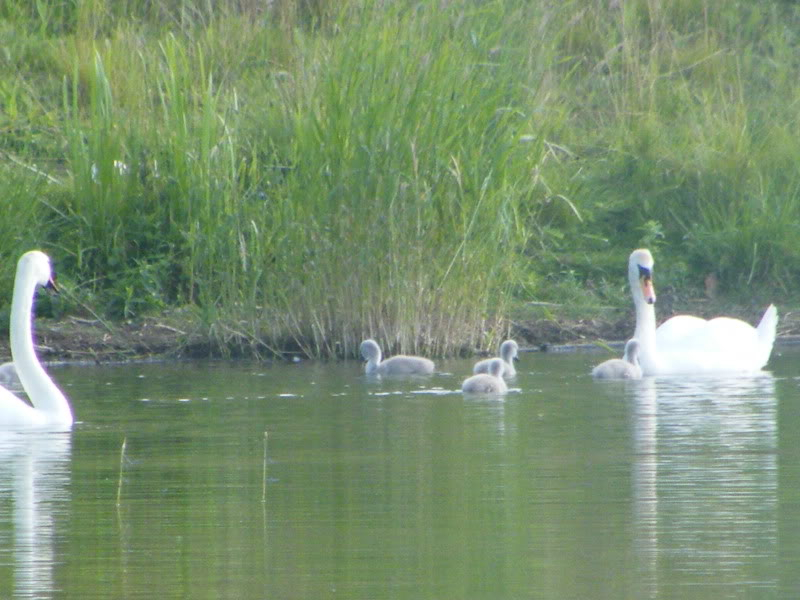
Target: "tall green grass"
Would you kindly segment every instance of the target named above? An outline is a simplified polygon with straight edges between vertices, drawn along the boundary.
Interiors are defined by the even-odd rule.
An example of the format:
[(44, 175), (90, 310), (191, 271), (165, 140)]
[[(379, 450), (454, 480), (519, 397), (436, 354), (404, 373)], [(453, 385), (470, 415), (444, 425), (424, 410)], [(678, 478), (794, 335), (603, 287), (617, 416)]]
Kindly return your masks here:
[(218, 351), (257, 354), (297, 349), (314, 356), (353, 355), (364, 336), (377, 337), (388, 350), (450, 354), (464, 348), (491, 347), (508, 331), (513, 307), (530, 299), (563, 301), (591, 280), (597, 303), (625, 303), (624, 261), (632, 246), (655, 244), (661, 274), (691, 288), (713, 271), (728, 290), (757, 282), (762, 289), (789, 290), (797, 275), (798, 181), (792, 165), (799, 149), (796, 112), (798, 7), (784, 2), (518, 2), (506, 0), (423, 3), (352, 0), (334, 5), (286, 0), (276, 3), (161, 1), (94, 2), (71, 4), (7, 2), (0, 9), (0, 95), (5, 179), (0, 185), (19, 235), (0, 238), (0, 252), (10, 260), (27, 244), (44, 245), (97, 310), (127, 319), (174, 306), (192, 306)]
[[(653, 222), (664, 235), (663, 251), (680, 270), (692, 272), (697, 285), (705, 273), (715, 272), (728, 291), (756, 282), (779, 289), (798, 276), (798, 254), (791, 241), (797, 235), (798, 209), (797, 180), (792, 163), (797, 151), (797, 119), (790, 107), (797, 95), (797, 7), (788, 3), (704, 2), (685, 0), (674, 4), (626, 2), (619, 11), (607, 13), (598, 4), (582, 13), (569, 37), (566, 52), (572, 51), (583, 105), (571, 109), (578, 126), (565, 132), (565, 142), (578, 153), (590, 153), (581, 177), (591, 195), (582, 195), (579, 203), (588, 219), (631, 248)], [(593, 45), (602, 39), (608, 40), (603, 46)]]
[(330, 38), (323, 70), (312, 78), (277, 80), (293, 96), (279, 117), (292, 124), (294, 137), (284, 185), (277, 191), (275, 214), (281, 219), (282, 252), (270, 279), (289, 322), (300, 325), (298, 340), (309, 340), (315, 353), (352, 353), (363, 337), (377, 336), (395, 347), (436, 352), (482, 343), (483, 332), (498, 328), (517, 259), (527, 239), (526, 222), (536, 203), (529, 203), (534, 185), (531, 173), (542, 157), (542, 143), (520, 144), (520, 133), (544, 131), (546, 124), (534, 122), (536, 97), (515, 80), (516, 70), (491, 63), (496, 31), (491, 27), (497, 6), (460, 13), (471, 26), (449, 32), (454, 15), (421, 8), (378, 20), (373, 12), (347, 16), (351, 35)]

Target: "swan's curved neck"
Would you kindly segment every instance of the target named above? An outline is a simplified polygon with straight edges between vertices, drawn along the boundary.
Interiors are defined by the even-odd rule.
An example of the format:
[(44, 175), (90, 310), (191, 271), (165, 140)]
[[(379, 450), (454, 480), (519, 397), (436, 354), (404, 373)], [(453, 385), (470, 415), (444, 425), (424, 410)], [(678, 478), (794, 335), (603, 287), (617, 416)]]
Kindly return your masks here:
[(70, 406), (64, 395), (47, 374), (37, 358), (33, 345), (32, 314), (33, 301), (36, 290), (36, 280), (23, 270), (18, 270), (15, 283), (11, 309), (10, 336), (11, 354), (21, 382), (35, 408), (61, 421), (72, 423), (72, 415)]
[(634, 295), (636, 314), (636, 325), (634, 336), (639, 342), (638, 354), (639, 362), (649, 370), (653, 370), (658, 360), (658, 354), (656, 344), (656, 319), (654, 305), (648, 304), (641, 295)]
[(654, 305), (647, 303), (642, 297), (636, 297), (636, 326), (634, 335), (642, 346), (644, 340), (654, 342), (655, 338), (656, 321)]
[(370, 354), (368, 358), (365, 370), (367, 374), (374, 373), (377, 369), (381, 362), (382, 358), (382, 353), (380, 347), (376, 345), (370, 347)]

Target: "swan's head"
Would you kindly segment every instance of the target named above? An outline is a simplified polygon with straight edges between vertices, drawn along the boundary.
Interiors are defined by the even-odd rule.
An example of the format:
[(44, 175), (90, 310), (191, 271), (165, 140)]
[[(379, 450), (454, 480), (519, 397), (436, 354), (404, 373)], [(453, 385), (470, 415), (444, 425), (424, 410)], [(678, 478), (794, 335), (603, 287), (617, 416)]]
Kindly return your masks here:
[(637, 249), (631, 253), (629, 260), (629, 280), (632, 292), (635, 296), (640, 295), (647, 304), (654, 304), (656, 300), (656, 296), (653, 285), (652, 273), (654, 261), (650, 251), (646, 249)]
[(488, 368), (488, 373), (493, 376), (498, 378), (502, 377), (505, 369), (504, 363), (502, 359), (495, 358), (490, 361)]
[(506, 340), (501, 344), (500, 349), (500, 356), (509, 362), (517, 358), (518, 352), (518, 344), (513, 340)]
[(360, 347), (360, 351), (363, 358), (368, 361), (375, 360), (379, 361), (381, 356), (381, 351), (379, 346), (376, 341), (371, 339), (367, 339), (361, 343)]
[(628, 362), (634, 365), (639, 365), (639, 343), (636, 338), (632, 338), (626, 343), (624, 351), (624, 355), (623, 359)]
[(26, 253), (18, 260), (17, 272), (33, 279), (38, 285), (55, 290), (57, 290), (54, 277), (52, 273), (49, 257), (41, 251), (35, 250)]

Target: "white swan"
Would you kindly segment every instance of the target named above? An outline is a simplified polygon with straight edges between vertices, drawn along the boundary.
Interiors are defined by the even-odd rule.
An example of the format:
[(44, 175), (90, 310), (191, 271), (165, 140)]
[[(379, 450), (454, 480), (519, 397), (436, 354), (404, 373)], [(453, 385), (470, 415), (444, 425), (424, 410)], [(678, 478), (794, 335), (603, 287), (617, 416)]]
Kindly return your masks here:
[[(518, 344), (513, 340), (510, 339), (503, 342), (500, 347), (500, 358), (505, 362), (504, 366), (503, 377), (513, 377), (517, 374), (513, 363), (518, 354)], [(490, 364), (493, 359), (490, 358), (479, 361), (474, 365), (473, 374), (488, 373)]]
[(0, 430), (27, 429), (68, 430), (73, 422), (73, 416), (67, 399), (47, 374), (35, 354), (32, 333), (32, 312), (34, 296), (38, 286), (54, 287), (48, 255), (38, 251), (31, 251), (24, 254), (18, 262), (11, 309), (10, 338), (12, 357), (20, 380), (33, 406), (23, 401), (5, 388), (0, 387)]
[(642, 371), (639, 360), (639, 342), (634, 338), (626, 342), (623, 359), (613, 359), (607, 360), (594, 367), (592, 371), (592, 376), (596, 378), (607, 379), (640, 379), (642, 376)]
[(425, 375), (433, 373), (435, 367), (433, 361), (425, 358), (415, 356), (397, 355), (383, 361), (381, 350), (376, 341), (369, 339), (362, 342), (360, 349), (362, 356), (367, 362), (365, 369), (367, 374), (388, 375)]
[(639, 357), (643, 375), (758, 371), (768, 362), (774, 342), (778, 318), (776, 309), (773, 304), (767, 308), (757, 328), (738, 319), (723, 317), (706, 320), (694, 316), (682, 315), (672, 317), (656, 329), (656, 321), (654, 305), (656, 298), (652, 278), (654, 260), (647, 249), (638, 249), (631, 253), (629, 260), (629, 281), (636, 311), (636, 327), (634, 336), (639, 342)]
[(481, 373), (473, 375), (462, 382), (462, 392), (467, 393), (494, 394), (504, 394), (508, 391), (507, 386), (503, 378), (503, 374), (505, 367), (505, 362), (499, 358), (495, 358), (489, 360), (488, 373)]

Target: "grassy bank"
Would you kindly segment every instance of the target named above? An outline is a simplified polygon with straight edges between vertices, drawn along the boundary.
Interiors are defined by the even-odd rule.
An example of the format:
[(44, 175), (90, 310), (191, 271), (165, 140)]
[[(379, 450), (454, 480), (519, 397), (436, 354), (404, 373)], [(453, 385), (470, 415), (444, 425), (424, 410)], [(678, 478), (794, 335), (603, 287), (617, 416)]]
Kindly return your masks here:
[(93, 312), (105, 318), (135, 318), (170, 307), (190, 306), (219, 350), (263, 354), (291, 347), (313, 355), (352, 355), (363, 337), (376, 336), (393, 350), (446, 354), (468, 347), (494, 346), (531, 299), (575, 304), (579, 311), (598, 304), (625, 304), (624, 263), (631, 248), (646, 244), (656, 251), (659, 279), (681, 289), (698, 290), (707, 274), (715, 274), (723, 294), (758, 287), (760, 294), (793, 291), (800, 264), (796, 239), (799, 181), (793, 162), (800, 152), (796, 110), (800, 9), (788, 2), (586, 2), (384, 2), (354, 0), (333, 4), (303, 1), (193, 3), (189, 1), (34, 3), (12, 0), (0, 7), (0, 157), (0, 192), (8, 209), (0, 225), (0, 288), (9, 290), (16, 255), (36, 245), (52, 254), (67, 292), (56, 310)]

